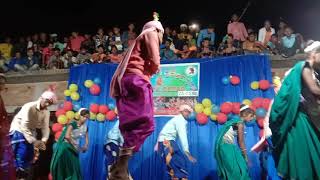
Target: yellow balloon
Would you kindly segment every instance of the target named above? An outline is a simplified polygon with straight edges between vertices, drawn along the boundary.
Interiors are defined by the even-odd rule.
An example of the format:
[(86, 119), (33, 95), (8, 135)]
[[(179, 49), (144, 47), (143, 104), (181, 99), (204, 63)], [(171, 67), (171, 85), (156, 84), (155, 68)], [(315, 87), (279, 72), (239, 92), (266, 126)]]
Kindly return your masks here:
[(196, 113), (199, 113), (203, 112), (204, 108), (204, 106), (202, 104), (198, 103), (195, 105), (195, 109)]
[(259, 89), (259, 82), (255, 81), (253, 81), (250, 85), (253, 90), (255, 90)]
[(204, 114), (208, 116), (211, 115), (212, 112), (210, 107), (208, 107), (204, 109), (203, 112)]
[(89, 88), (94, 84), (92, 80), (86, 80), (84, 84), (85, 86), (85, 87)]
[(95, 120), (97, 115), (94, 113), (90, 112), (90, 118), (91, 120)]
[(77, 113), (76, 111), (74, 119), (77, 120), (81, 119), (80, 118), (80, 115), (78, 111)]
[(68, 111), (67, 113), (66, 111), (66, 116), (69, 120), (74, 119), (75, 115), (76, 114), (72, 111)]
[(78, 91), (78, 86), (75, 84), (70, 84), (69, 86), (69, 90), (72, 92), (74, 92)]
[(244, 99), (242, 103), (243, 104), (250, 106), (252, 103), (249, 99)]
[(100, 121), (104, 121), (105, 119), (105, 115), (101, 113), (98, 113), (96, 117), (97, 120)]
[(79, 93), (77, 92), (72, 92), (71, 95), (71, 99), (75, 101), (78, 101), (80, 97)]
[(217, 119), (217, 115), (216, 114), (212, 114), (211, 113), (210, 118), (212, 121), (216, 121)]
[(58, 117), (58, 121), (57, 119), (58, 123), (59, 123), (63, 125), (67, 123), (68, 121), (67, 117), (65, 115), (61, 115)]
[(65, 90), (64, 93), (65, 96), (70, 96), (71, 95), (71, 91), (69, 90)]
[(202, 103), (205, 108), (211, 107), (212, 105), (212, 103), (210, 99), (206, 98), (202, 100)]

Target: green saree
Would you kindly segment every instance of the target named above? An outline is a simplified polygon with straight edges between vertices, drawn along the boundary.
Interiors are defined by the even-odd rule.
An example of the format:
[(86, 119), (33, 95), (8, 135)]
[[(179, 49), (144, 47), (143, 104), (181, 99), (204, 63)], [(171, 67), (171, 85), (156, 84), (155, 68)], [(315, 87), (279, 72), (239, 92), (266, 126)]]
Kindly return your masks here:
[[(57, 146), (52, 158), (50, 167), (51, 173), (53, 180), (81, 180), (81, 174), (79, 158), (78, 151), (69, 143), (64, 141), (64, 139), (67, 129), (67, 127), (65, 127), (57, 143)], [(71, 125), (75, 128), (77, 128), (76, 124), (72, 123), (69, 125)]]
[(229, 129), (232, 126), (236, 124), (241, 122), (241, 120), (237, 119), (238, 120), (233, 120), (227, 121), (223, 127), (221, 129), (217, 137), (215, 147), (215, 156), (217, 163), (218, 171), (218, 175), (220, 179), (237, 180), (248, 180), (250, 179), (247, 167), (247, 164), (239, 148), (236, 144), (232, 144), (226, 143), (224, 142), (223, 138), (225, 134)]
[(278, 174), (285, 179), (296, 179), (300, 180), (315, 179), (320, 179), (320, 143), (316, 128), (312, 124), (307, 114), (299, 109), (300, 96), (302, 87), (302, 72), (305, 62), (298, 62), (293, 68), (289, 75), (285, 79), (281, 88), (273, 103), (270, 115), (270, 127), (273, 133), (272, 140), (275, 147), (273, 153), (277, 168)]

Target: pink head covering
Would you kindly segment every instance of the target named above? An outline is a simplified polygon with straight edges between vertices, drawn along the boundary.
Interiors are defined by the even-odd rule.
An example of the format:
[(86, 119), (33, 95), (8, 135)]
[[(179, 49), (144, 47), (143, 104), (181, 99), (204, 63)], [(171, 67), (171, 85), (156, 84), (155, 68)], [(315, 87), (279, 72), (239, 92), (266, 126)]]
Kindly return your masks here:
[(57, 103), (57, 97), (55, 93), (54, 94), (55, 87), (54, 85), (50, 85), (48, 90), (42, 93), (42, 96), (41, 94), (40, 98), (45, 99), (52, 100), (54, 104)]
[(114, 98), (120, 95), (121, 89), (121, 85), (120, 87), (121, 81), (121, 80), (126, 70), (127, 66), (128, 63), (131, 56), (131, 54), (135, 46), (137, 39), (138, 39), (143, 35), (148, 32), (154, 31), (157, 30), (163, 33), (164, 33), (164, 29), (162, 25), (158, 20), (158, 18), (154, 13), (154, 18), (155, 20), (147, 22), (143, 27), (143, 29), (141, 33), (133, 42), (130, 46), (126, 53), (124, 57), (121, 61), (116, 70), (111, 81), (110, 88), (110, 95), (113, 99)]

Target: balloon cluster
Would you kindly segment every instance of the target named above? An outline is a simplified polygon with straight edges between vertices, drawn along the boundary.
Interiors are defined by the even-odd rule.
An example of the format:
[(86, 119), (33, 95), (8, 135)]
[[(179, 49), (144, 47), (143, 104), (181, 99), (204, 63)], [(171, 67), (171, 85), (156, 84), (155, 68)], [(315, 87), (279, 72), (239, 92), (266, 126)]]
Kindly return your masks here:
[(64, 95), (67, 97), (69, 97), (74, 101), (78, 101), (80, 97), (79, 93), (78, 92), (78, 85), (76, 84), (70, 84), (68, 89), (64, 91)]
[[(197, 120), (198, 123), (202, 125), (207, 124), (209, 116), (212, 121), (214, 121), (220, 123), (218, 124), (223, 124), (229, 119), (231, 119), (240, 118), (239, 113), (240, 115), (240, 109), (241, 103), (238, 102), (225, 102), (220, 105), (212, 104), (211, 100), (207, 98), (204, 98), (201, 103), (197, 103), (194, 107), (195, 111), (196, 114), (191, 114), (192, 117)], [(243, 99), (242, 103), (247, 105), (256, 112), (257, 119), (261, 118), (265, 118), (267, 111), (269, 108), (271, 101), (270, 99), (266, 98), (256, 98), (252, 100), (252, 101), (248, 99)]]
[(62, 107), (63, 108), (58, 109), (55, 114), (57, 118), (58, 123), (62, 124), (60, 125), (64, 125), (68, 123), (69, 123), (69, 121), (73, 119), (77, 116), (79, 115), (72, 110), (76, 107), (73, 106), (80, 106), (79, 102), (78, 104), (77, 102), (76, 105), (73, 105), (71, 101), (65, 101)]
[(227, 85), (231, 83), (233, 85), (239, 85), (240, 83), (240, 78), (238, 76), (232, 75), (230, 76), (224, 76), (222, 79), (222, 83), (225, 85)]
[(256, 90), (260, 89), (264, 91), (269, 89), (270, 87), (271, 86), (269, 81), (267, 80), (262, 80), (258, 81), (255, 81), (251, 82), (250, 87), (252, 88), (250, 89)]
[(84, 82), (84, 86), (87, 88), (89, 88), (90, 93), (95, 96), (99, 95), (101, 91), (101, 89), (99, 85), (101, 82), (100, 78), (96, 77), (93, 81), (91, 80), (87, 80)]
[(90, 106), (90, 119), (93, 120), (97, 120), (101, 122), (107, 120), (111, 121), (116, 119), (117, 115), (117, 110), (114, 104), (115, 103), (109, 103), (108, 105), (104, 105), (92, 104)]

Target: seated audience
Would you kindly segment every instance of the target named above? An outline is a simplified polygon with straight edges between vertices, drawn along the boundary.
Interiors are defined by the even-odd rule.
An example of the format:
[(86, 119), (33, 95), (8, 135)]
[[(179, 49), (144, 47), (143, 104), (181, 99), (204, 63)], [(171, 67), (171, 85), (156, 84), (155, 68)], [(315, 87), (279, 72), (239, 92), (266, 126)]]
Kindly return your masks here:
[(267, 44), (270, 40), (272, 35), (276, 33), (275, 32), (274, 28), (271, 27), (271, 22), (268, 20), (266, 20), (264, 24), (264, 27), (259, 30), (258, 39), (258, 41), (262, 43), (265, 46), (267, 46)]
[(8, 66), (10, 70), (24, 72), (27, 70), (26, 64), (27, 66), (25, 59), (22, 58), (21, 52), (16, 52), (15, 55), (15, 57), (11, 59)]
[(78, 55), (77, 54), (77, 58), (80, 63), (81, 64), (82, 64), (90, 60), (91, 59), (91, 55), (88, 51), (87, 53), (87, 49), (84, 47), (82, 47)]
[(270, 41), (267, 44), (267, 48), (270, 52), (272, 54), (276, 55), (280, 54), (281, 49), (281, 45), (279, 41), (278, 36), (275, 34), (274, 33), (271, 37)]
[(249, 40), (246, 40), (243, 44), (243, 50), (245, 54), (256, 53), (261, 53), (263, 49), (264, 49), (262, 44), (260, 42), (256, 41), (256, 37), (255, 33), (250, 33), (248, 39)]
[(116, 46), (115, 45), (111, 47), (111, 53), (108, 55), (107, 56), (108, 60), (113, 63), (119, 63), (122, 59), (123, 57), (121, 53), (120, 54)]
[(211, 50), (210, 45), (210, 39), (206, 38), (205, 38), (202, 43), (202, 47), (199, 49), (198, 53), (198, 57), (201, 58), (210, 58), (214, 56), (214, 52), (215, 51)]
[(288, 27), (286, 27), (285, 30), (285, 36), (282, 37), (281, 42), (281, 52), (283, 57), (289, 57), (293, 56), (298, 52), (301, 47), (301, 39), (299, 34), (294, 34), (292, 28)]
[(54, 48), (53, 53), (54, 54), (50, 57), (47, 67), (47, 69), (63, 69), (64, 67), (64, 63), (62, 59), (61, 53), (59, 48)]
[(97, 52), (93, 54), (90, 61), (92, 62), (90, 63), (101, 63), (106, 62), (107, 58), (107, 55), (105, 53), (104, 47), (101, 45), (97, 47)]
[(32, 48), (29, 48), (27, 51), (27, 56), (25, 60), (26, 64), (26, 69), (31, 71), (38, 70), (40, 69), (39, 62), (39, 61), (38, 57), (34, 55), (34, 52)]
[(165, 48), (160, 50), (160, 54), (161, 60), (176, 60), (177, 58), (176, 54), (175, 53), (171, 48), (172, 41), (169, 39), (168, 38), (165, 42)]
[(234, 42), (233, 39), (233, 35), (231, 34), (229, 34), (224, 37), (223, 41), (218, 50), (219, 55), (226, 56), (230, 56), (240, 54), (240, 49), (236, 47)]

